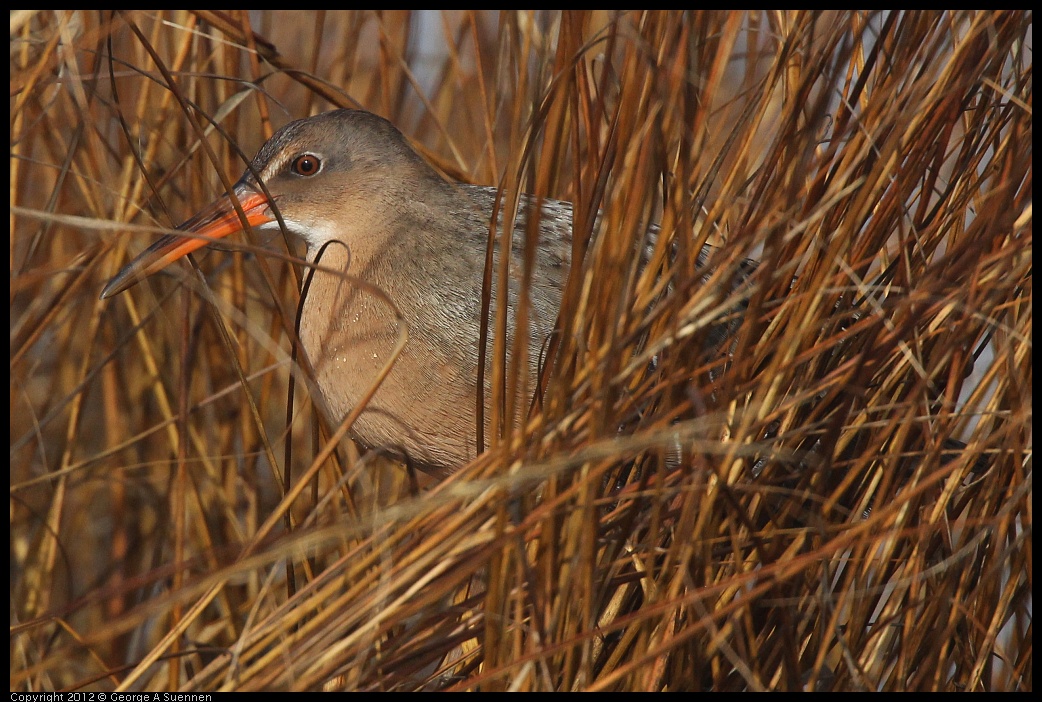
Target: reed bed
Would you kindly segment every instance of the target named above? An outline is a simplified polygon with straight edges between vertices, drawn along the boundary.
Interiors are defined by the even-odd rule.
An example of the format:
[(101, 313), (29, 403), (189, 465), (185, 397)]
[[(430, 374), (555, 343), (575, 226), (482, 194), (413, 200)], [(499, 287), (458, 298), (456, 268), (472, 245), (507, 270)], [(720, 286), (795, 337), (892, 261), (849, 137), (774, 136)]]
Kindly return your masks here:
[[(11, 690), (1032, 690), (1032, 329), (1032, 13), (712, 12), (15, 12), (11, 20), (11, 505)], [(441, 482), (353, 446), (343, 419), (318, 412), (293, 330), (303, 268), (299, 243), (243, 236), (107, 301), (97, 299), (104, 282), (152, 239), (218, 196), (278, 125), (337, 106), (365, 108), (392, 119), (448, 178), (501, 187), (506, 207), (520, 191), (575, 203), (574, 262), (554, 336), (543, 349), (513, 348), (512, 359), (544, 354), (540, 387), (531, 389), (507, 358), (503, 319), (488, 319), (493, 414), (487, 453)], [(530, 231), (495, 231), (524, 241), (523, 272), (537, 242)]]

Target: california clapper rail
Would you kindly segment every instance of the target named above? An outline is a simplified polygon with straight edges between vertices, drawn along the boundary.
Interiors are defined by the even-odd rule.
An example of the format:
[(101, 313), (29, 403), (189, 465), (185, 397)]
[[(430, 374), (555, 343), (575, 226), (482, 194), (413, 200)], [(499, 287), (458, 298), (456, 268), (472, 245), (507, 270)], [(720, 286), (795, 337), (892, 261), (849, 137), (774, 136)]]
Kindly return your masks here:
[[(436, 172), (389, 121), (366, 111), (341, 109), (289, 123), (265, 143), (233, 190), (247, 222), (255, 231), (279, 232), (281, 223), (306, 243), (308, 263), (318, 265), (301, 310), (300, 339), (314, 370), (321, 397), (336, 421), (345, 417), (369, 391), (402, 335), (400, 324), (407, 324), (408, 342), (352, 429), (356, 439), (366, 446), (401, 451), (419, 469), (443, 476), (477, 455), (476, 406), (483, 285), (491, 219), (495, 210), (496, 189), (449, 182)], [(572, 206), (567, 202), (523, 197), (518, 210), (508, 309), (511, 330), (519, 297), (524, 234), (530, 209), (538, 207), (539, 242), (529, 293), (529, 389), (534, 388), (540, 353), (554, 326), (571, 260)], [(243, 224), (230, 197), (221, 198), (176, 228), (188, 235), (164, 235), (117, 274), (104, 289), (102, 298), (111, 297), (210, 241), (241, 230)], [(496, 293), (493, 286), (488, 338), (494, 329)], [(375, 289), (383, 290), (401, 315), (400, 320)], [(485, 403), (489, 401), (489, 373), (485, 373)]]
[[(403, 335), (401, 325), (406, 324), (407, 344), (353, 426), (354, 437), (365, 446), (400, 452), (418, 469), (444, 476), (477, 455), (476, 407), (483, 290), (490, 227), (496, 208), (497, 189), (449, 182), (420, 157), (397, 128), (383, 118), (362, 110), (337, 110), (287, 124), (265, 143), (233, 190), (246, 221), (256, 231), (278, 232), (283, 225), (307, 244), (307, 261), (317, 267), (301, 308), (300, 339), (314, 370), (324, 405), (337, 422), (347, 416), (370, 391)], [(539, 240), (528, 292), (528, 388), (535, 388), (541, 349), (553, 329), (571, 262), (572, 206), (566, 202), (522, 196), (517, 212), (507, 307), (508, 337), (512, 336), (524, 255), (523, 239), (530, 213), (538, 213)], [(110, 297), (211, 241), (241, 230), (243, 224), (231, 198), (221, 198), (178, 227), (183, 234), (161, 237), (110, 281), (101, 296)], [(702, 349), (719, 349), (738, 324), (738, 314), (708, 330)], [(735, 272), (728, 293), (742, 285), (755, 264), (746, 260)], [(490, 339), (497, 295), (493, 284), (488, 322)], [(491, 374), (486, 371), (484, 392), (487, 426)], [(945, 449), (959, 452), (965, 444), (945, 438)], [(705, 265), (708, 251), (702, 249), (698, 264)], [(494, 269), (498, 260), (498, 245), (493, 247)]]

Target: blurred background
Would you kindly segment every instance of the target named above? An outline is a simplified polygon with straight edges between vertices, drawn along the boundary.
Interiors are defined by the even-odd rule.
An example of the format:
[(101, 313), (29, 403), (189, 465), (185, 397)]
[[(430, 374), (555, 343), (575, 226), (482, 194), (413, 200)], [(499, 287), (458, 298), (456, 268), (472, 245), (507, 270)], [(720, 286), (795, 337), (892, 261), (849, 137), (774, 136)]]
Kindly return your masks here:
[[(425, 12), (11, 11), (10, 16), (11, 690), (1031, 690), (1032, 16), (1031, 12)], [(106, 281), (155, 238), (221, 194), (278, 126), (337, 107), (360, 107), (389, 118), (447, 178), (575, 203), (574, 259), (540, 407), (524, 426), (502, 426), (486, 454), (442, 482), (356, 449), (310, 402), (307, 374), (291, 341), (303, 268), (297, 241), (236, 236), (106, 302), (97, 298)], [(499, 357), (497, 401), (510, 396), (512, 369)], [(638, 246), (651, 251), (647, 266), (632, 260)]]

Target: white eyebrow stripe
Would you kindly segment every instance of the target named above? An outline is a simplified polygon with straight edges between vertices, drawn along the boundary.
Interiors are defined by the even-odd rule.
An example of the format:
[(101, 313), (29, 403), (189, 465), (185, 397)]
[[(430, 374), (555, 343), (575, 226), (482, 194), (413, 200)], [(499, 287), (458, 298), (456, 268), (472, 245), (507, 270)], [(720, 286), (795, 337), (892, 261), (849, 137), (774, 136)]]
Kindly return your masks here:
[(316, 150), (295, 150), (285, 150), (274, 159), (270, 161), (265, 169), (259, 173), (263, 181), (269, 180), (279, 173), (292, 160), (302, 155), (309, 154), (315, 156), (320, 162), (319, 172), (325, 169), (326, 155)]
[(269, 180), (275, 176), (278, 172), (282, 170), (291, 157), (291, 152), (284, 152), (284, 155), (280, 155), (278, 158), (271, 160), (263, 170), (259, 174), (264, 181)]

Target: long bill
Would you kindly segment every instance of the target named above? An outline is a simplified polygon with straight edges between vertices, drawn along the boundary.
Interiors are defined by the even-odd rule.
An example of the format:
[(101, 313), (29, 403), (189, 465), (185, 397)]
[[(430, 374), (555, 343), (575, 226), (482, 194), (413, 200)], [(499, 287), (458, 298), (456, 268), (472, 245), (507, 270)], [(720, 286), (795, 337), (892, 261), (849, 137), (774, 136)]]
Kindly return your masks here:
[[(102, 300), (111, 297), (131, 287), (141, 280), (157, 272), (176, 260), (218, 239), (243, 229), (242, 221), (230, 198), (221, 198), (212, 203), (176, 228), (185, 234), (167, 235), (160, 238), (128, 264), (108, 282), (101, 294)], [(240, 183), (235, 186), (235, 192), (249, 225), (254, 226), (273, 221), (267, 197)]]

